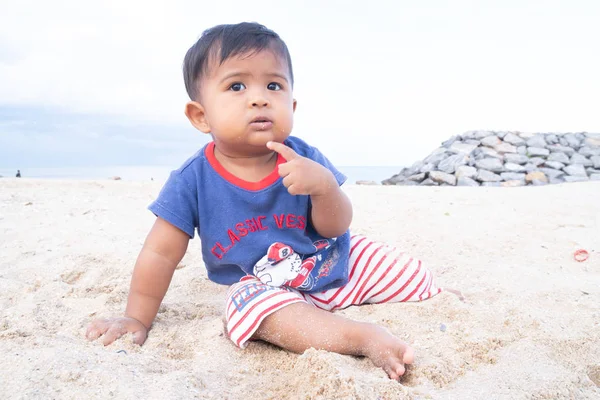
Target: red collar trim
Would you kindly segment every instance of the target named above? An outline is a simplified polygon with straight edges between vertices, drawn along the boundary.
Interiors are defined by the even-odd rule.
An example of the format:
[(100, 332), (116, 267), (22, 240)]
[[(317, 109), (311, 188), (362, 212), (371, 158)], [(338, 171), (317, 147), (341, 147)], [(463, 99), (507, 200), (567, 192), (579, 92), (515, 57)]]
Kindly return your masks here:
[(239, 178), (232, 174), (223, 167), (216, 158), (214, 154), (215, 142), (210, 142), (205, 149), (205, 155), (209, 163), (220, 176), (229, 182), (243, 189), (254, 191), (256, 191), (264, 189), (276, 182), (280, 177), (278, 171), (278, 165), (287, 161), (279, 153), (278, 155), (275, 168), (271, 173), (260, 181), (256, 182), (250, 182)]

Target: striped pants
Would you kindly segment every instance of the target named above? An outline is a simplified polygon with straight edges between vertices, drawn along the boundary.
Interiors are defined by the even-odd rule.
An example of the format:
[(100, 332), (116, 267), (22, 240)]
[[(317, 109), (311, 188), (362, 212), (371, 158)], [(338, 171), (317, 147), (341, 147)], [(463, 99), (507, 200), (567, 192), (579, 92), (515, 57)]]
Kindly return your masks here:
[(267, 316), (288, 305), (299, 302), (305, 302), (328, 311), (332, 311), (354, 305), (393, 302), (420, 301), (434, 296), (443, 290), (436, 286), (431, 271), (424, 267), (420, 260), (412, 258), (393, 248), (370, 240), (363, 236), (352, 236), (351, 242), (349, 282), (344, 286), (315, 293), (305, 293), (286, 287), (272, 287), (263, 283), (256, 277), (249, 275), (244, 277), (237, 283), (231, 286), (227, 296), (225, 317), (227, 333), (230, 339), (239, 347), (244, 348), (261, 323)]

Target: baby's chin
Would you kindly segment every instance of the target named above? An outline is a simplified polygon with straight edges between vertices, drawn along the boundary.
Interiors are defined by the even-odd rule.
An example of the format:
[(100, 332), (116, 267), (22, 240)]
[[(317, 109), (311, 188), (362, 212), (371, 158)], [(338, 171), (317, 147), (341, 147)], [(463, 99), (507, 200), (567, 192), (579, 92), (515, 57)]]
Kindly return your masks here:
[(256, 132), (252, 132), (252, 134), (248, 141), (252, 146), (262, 147), (266, 148), (266, 144), (270, 141), (283, 143), (282, 142), (289, 137), (290, 133), (289, 132), (279, 133), (268, 131), (258, 131)]

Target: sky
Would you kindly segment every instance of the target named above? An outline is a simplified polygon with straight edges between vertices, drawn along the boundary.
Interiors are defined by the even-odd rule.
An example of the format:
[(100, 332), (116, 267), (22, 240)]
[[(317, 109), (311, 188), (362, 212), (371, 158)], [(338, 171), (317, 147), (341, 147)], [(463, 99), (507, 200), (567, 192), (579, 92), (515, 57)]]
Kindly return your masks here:
[(0, 168), (123, 165), (179, 165), (210, 139), (190, 126), (182, 111), (187, 99), (180, 70), (184, 54), (206, 28), (219, 24), (254, 20), (276, 31), (287, 44), (292, 56), (295, 79), (294, 95), (298, 102), (293, 133), (320, 149), (336, 165), (408, 165), (426, 156), (446, 139), (466, 131), (483, 129), (534, 132), (600, 132), (600, 23), (600, 2), (595, 0), (533, 0), (325, 1), (195, 1), (107, 0), (99, 2), (80, 0), (1, 0), (0, 29)]

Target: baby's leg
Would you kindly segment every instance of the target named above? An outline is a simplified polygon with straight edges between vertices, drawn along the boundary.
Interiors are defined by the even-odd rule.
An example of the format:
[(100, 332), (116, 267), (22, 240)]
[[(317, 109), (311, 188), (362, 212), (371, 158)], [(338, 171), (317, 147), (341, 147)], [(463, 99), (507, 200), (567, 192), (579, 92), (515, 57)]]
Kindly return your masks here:
[(373, 324), (354, 321), (317, 308), (306, 303), (294, 303), (283, 308), (266, 317), (254, 334), (252, 338), (263, 340), (296, 353), (301, 353), (310, 348), (321, 349), (342, 354), (366, 356), (377, 366), (381, 367), (391, 379), (398, 379), (405, 371), (405, 365), (413, 362), (414, 352), (412, 348), (383, 328)]
[(405, 369), (404, 365), (412, 363), (414, 355), (413, 349), (381, 327), (371, 324), (353, 321), (320, 309), (307, 303), (302, 295), (293, 289), (269, 287), (255, 277), (248, 276), (230, 288), (225, 313), (227, 335), (235, 345), (244, 348), (249, 339), (263, 340), (293, 352), (300, 353), (311, 347), (339, 353), (369, 357), (375, 365), (383, 368), (392, 379), (396, 379), (404, 373)]

